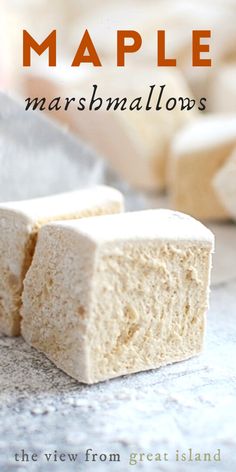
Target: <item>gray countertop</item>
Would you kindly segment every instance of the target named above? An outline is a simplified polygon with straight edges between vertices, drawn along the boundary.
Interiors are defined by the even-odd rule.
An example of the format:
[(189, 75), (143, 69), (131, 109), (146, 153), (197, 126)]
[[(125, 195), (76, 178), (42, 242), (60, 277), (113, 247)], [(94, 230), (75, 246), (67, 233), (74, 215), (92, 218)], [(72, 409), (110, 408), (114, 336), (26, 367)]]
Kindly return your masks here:
[[(22, 339), (0, 338), (0, 431), (0, 471), (85, 471), (126, 471), (130, 469), (182, 472), (191, 470), (233, 472), (236, 468), (236, 225), (215, 226), (217, 249), (214, 259), (213, 282), (205, 349), (202, 355), (187, 361), (153, 371), (120, 378), (93, 386), (83, 386), (57, 369), (45, 357), (26, 345)], [(195, 458), (204, 459), (203, 453), (211, 453), (212, 461), (176, 461), (176, 450), (188, 454), (202, 453)], [(55, 449), (59, 453), (78, 454), (75, 463), (65, 456), (52, 463)], [(23, 450), (28, 454), (38, 456), (29, 457), (29, 461), (16, 461), (15, 456)], [(84, 461), (87, 448), (98, 454), (95, 461)], [(161, 454), (155, 458), (163, 460), (152, 461), (145, 456), (140, 460), (140, 453)], [(113, 461), (112, 453), (120, 453), (120, 461)], [(213, 456), (220, 448), (220, 455), (214, 456), (221, 461), (214, 461)], [(133, 457), (133, 465), (129, 464), (131, 453), (138, 454)], [(49, 463), (45, 454), (52, 454)]]

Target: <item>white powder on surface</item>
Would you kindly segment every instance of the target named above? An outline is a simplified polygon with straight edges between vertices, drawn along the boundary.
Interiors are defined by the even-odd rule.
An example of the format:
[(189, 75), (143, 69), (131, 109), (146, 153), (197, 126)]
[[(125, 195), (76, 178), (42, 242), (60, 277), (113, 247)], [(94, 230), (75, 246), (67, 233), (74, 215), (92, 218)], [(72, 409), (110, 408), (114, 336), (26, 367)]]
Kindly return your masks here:
[[(221, 471), (227, 471), (227, 456), (234, 462), (233, 453), (235, 446), (234, 440), (236, 433), (236, 366), (232, 361), (236, 354), (235, 300), (236, 280), (226, 285), (213, 288), (205, 352), (200, 356), (189, 361), (176, 364), (157, 370), (116, 379), (92, 386), (83, 386), (60, 371), (41, 354), (27, 346), (22, 339), (0, 338), (0, 379), (1, 389), (0, 396), (1, 448), (3, 452), (0, 456), (0, 466), (3, 471), (13, 452), (23, 448), (38, 452), (49, 452), (54, 450), (74, 452), (84, 451), (90, 447), (96, 452), (120, 452), (122, 460), (116, 470), (126, 471), (129, 452), (148, 452), (167, 451), (171, 457), (177, 449), (186, 450), (191, 447), (201, 451), (211, 451), (221, 448), (225, 461), (221, 463)], [(176, 464), (175, 470), (185, 472), (188, 464)], [(173, 462), (167, 462), (162, 466), (165, 471), (172, 471)], [(32, 464), (31, 472), (48, 469), (40, 469), (40, 463)], [(103, 471), (104, 464), (96, 462), (96, 470)], [(63, 464), (57, 464), (57, 470), (63, 471)], [(92, 464), (87, 463), (88, 470), (93, 470)], [(77, 468), (72, 465), (69, 470), (78, 470), (78, 463)]]

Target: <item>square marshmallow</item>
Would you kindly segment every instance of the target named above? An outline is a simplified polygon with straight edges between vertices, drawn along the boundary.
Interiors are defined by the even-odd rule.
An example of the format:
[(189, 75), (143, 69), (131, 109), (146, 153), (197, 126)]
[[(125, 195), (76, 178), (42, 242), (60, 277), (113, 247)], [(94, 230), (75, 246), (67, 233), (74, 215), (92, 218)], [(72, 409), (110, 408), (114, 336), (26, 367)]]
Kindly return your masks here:
[(61, 369), (79, 381), (90, 384), (126, 374), (147, 370), (189, 358), (202, 350), (205, 327), (205, 316), (208, 305), (209, 283), (214, 238), (211, 232), (199, 222), (185, 215), (167, 210), (151, 210), (147, 211), (89, 218), (79, 221), (53, 223), (45, 226), (41, 229), (33, 261), (24, 283), (22, 314), (23, 319), (22, 328), (23, 337), (31, 345), (41, 351)]

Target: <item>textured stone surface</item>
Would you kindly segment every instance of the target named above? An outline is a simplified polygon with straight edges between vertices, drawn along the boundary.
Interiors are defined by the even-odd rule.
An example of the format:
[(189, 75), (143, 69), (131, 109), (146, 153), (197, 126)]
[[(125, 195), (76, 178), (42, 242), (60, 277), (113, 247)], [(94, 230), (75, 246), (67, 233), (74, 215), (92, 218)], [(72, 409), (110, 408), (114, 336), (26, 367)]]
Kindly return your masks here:
[[(168, 471), (202, 470), (232, 472), (236, 465), (236, 360), (236, 276), (225, 271), (220, 278), (214, 277), (215, 282), (212, 289), (205, 351), (200, 357), (151, 372), (138, 374), (91, 386), (83, 386), (58, 370), (42, 355), (27, 346), (22, 339), (0, 338), (0, 451), (0, 471), (42, 471), (115, 470), (121, 472), (129, 470), (129, 453), (134, 452), (169, 452), (169, 462), (147, 462), (137, 465), (133, 469)], [(228, 267), (235, 261), (236, 245), (236, 226), (214, 227), (219, 237), (214, 271), (220, 269), (220, 259), (226, 268), (225, 253), (228, 260)], [(190, 448), (197, 452), (213, 452), (221, 448), (221, 463), (200, 463), (172, 462), (177, 448), (183, 452)], [(122, 460), (118, 463), (84, 462), (84, 452), (88, 447), (99, 453), (119, 452)], [(53, 453), (55, 450), (67, 453), (79, 453), (80, 459), (74, 463), (68, 462), (47, 463), (44, 453)], [(28, 464), (14, 461), (14, 454), (22, 449), (39, 455), (38, 461)]]

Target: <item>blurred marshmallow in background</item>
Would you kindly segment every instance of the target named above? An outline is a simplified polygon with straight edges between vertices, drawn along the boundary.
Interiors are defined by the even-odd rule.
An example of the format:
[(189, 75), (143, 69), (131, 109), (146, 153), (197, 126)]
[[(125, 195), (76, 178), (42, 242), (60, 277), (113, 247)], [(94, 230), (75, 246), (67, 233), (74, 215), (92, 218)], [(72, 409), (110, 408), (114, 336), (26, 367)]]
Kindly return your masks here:
[[(84, 96), (89, 104), (93, 91), (93, 84), (97, 85), (96, 96), (99, 101), (101, 97), (105, 105), (107, 97), (123, 99), (127, 99), (127, 108), (133, 100), (141, 98), (143, 109), (139, 111), (121, 110), (114, 111), (114, 105), (108, 113), (104, 108), (93, 112), (86, 110), (81, 112), (74, 106), (67, 112), (54, 112), (55, 118), (61, 120), (68, 125), (70, 129), (92, 145), (99, 154), (104, 157), (118, 174), (122, 178), (135, 188), (140, 190), (157, 191), (165, 189), (166, 185), (166, 163), (170, 144), (175, 132), (198, 115), (197, 105), (190, 111), (181, 111), (179, 101), (171, 113), (165, 108), (167, 100), (172, 97), (190, 97), (191, 93), (181, 72), (175, 69), (163, 71), (158, 70), (130, 68), (115, 71), (108, 66), (103, 70), (82, 74), (79, 80), (69, 79), (62, 84), (57, 82), (47, 81), (47, 93), (43, 95), (49, 100), (53, 98), (53, 93), (62, 97), (75, 97), (77, 101)], [(38, 96), (40, 87), (38, 79), (31, 77), (30, 82), (30, 88), (31, 96)], [(154, 86), (151, 102), (152, 109), (147, 112), (145, 108), (151, 89), (152, 84)], [(165, 85), (160, 103), (162, 110), (158, 112), (155, 109), (163, 85)]]
[(235, 62), (228, 63), (217, 69), (214, 76), (214, 80), (212, 80), (212, 85), (209, 91), (209, 106), (211, 111), (221, 113), (227, 112), (234, 113), (236, 112), (236, 59)]
[[(226, 62), (236, 61), (236, 52), (235, 48), (236, 36), (235, 24), (236, 20), (236, 3), (232, 0), (166, 0), (150, 1), (140, 0), (121, 2), (93, 1), (92, 5), (81, 0), (58, 0), (57, 6), (44, 0), (25, 0), (25, 9), (22, 8), (22, 1), (16, 0), (7, 0), (8, 7), (30, 33), (37, 32), (38, 41), (45, 39), (51, 30), (56, 28), (58, 32), (58, 55), (61, 63), (67, 62), (67, 68), (71, 62), (83, 33), (85, 29), (89, 30), (101, 58), (116, 68), (116, 30), (121, 29), (135, 29), (142, 35), (143, 43), (140, 51), (127, 57), (127, 66), (137, 65), (155, 67), (156, 63), (157, 49), (156, 32), (159, 28), (166, 30), (166, 47), (168, 57), (176, 57), (178, 65), (183, 71), (192, 87), (194, 93), (199, 96), (208, 91), (214, 76), (212, 67), (193, 68), (191, 59), (192, 47), (192, 29), (211, 30), (212, 36), (210, 43), (210, 55), (213, 61), (214, 69), (220, 67)], [(45, 65), (45, 60), (40, 61), (37, 57), (36, 65), (40, 63), (47, 74), (49, 69)], [(78, 71), (74, 71), (75, 78)]]
[(215, 176), (213, 183), (216, 191), (228, 212), (228, 213), (236, 222), (236, 146), (233, 153), (227, 160), (225, 164), (218, 172)]
[[(13, 45), (11, 67), (5, 68), (10, 70), (9, 88), (24, 97), (80, 97), (89, 95), (93, 84), (98, 84), (98, 96), (111, 97), (125, 96), (130, 97), (145, 96), (150, 85), (167, 85), (163, 99), (182, 96), (198, 99), (207, 98), (207, 112), (223, 114), (216, 132), (224, 139), (228, 113), (236, 116), (236, 2), (232, 0), (143, 0), (112, 1), (58, 0), (56, 5), (45, 0), (3, 0), (8, 17), (6, 24), (7, 34)], [(196, 151), (188, 159), (182, 158), (175, 161), (176, 171), (172, 169), (169, 181), (169, 191), (172, 197), (172, 205), (201, 218), (225, 220), (231, 216), (221, 192), (217, 192), (213, 183), (216, 175), (222, 170), (224, 177), (221, 184), (226, 186), (229, 172), (223, 171), (232, 148), (224, 152), (219, 138), (215, 140), (212, 130), (206, 140), (211, 145), (201, 146), (204, 129), (204, 113), (196, 108), (188, 112), (171, 111), (151, 112), (106, 112), (101, 110), (95, 113), (81, 112), (72, 107), (68, 112), (49, 112), (51, 116), (85, 141), (110, 164), (120, 177), (134, 188), (155, 194), (166, 189), (166, 170), (173, 161), (171, 150), (182, 128), (188, 142), (192, 139), (191, 128), (195, 120), (199, 121), (200, 132), (194, 135)], [(32, 68), (23, 69), (21, 64), (22, 30), (24, 26), (38, 42), (42, 42), (53, 29), (57, 29), (58, 48), (58, 67), (48, 68), (46, 54), (40, 57), (32, 52)], [(117, 29), (135, 29), (142, 35), (143, 42), (142, 47), (136, 54), (127, 54), (125, 70), (116, 68), (116, 33)], [(85, 29), (89, 30), (103, 65), (102, 69), (96, 69), (89, 65), (84, 65), (79, 68), (70, 68), (71, 64)], [(192, 30), (211, 30), (211, 39), (201, 40), (210, 44), (210, 53), (203, 54), (203, 58), (212, 57), (212, 67), (192, 67)], [(166, 30), (166, 56), (177, 59), (178, 68), (156, 68), (157, 49), (156, 30)], [(199, 192), (195, 185), (196, 176), (205, 174), (211, 177), (205, 178), (200, 200), (208, 196), (204, 209), (199, 210)], [(173, 197), (181, 187), (181, 206), (177, 197)], [(193, 167), (191, 173), (185, 171), (190, 162)], [(233, 143), (236, 136), (232, 136)]]
[(213, 181), (215, 176), (226, 163), (236, 145), (236, 115), (214, 115), (209, 114), (202, 118), (198, 119), (192, 124), (188, 125), (178, 133), (173, 141), (170, 159), (169, 160), (169, 192), (171, 199), (171, 206), (181, 211), (186, 212), (200, 219), (226, 220), (230, 218), (230, 214), (225, 206), (220, 193), (214, 188)]

